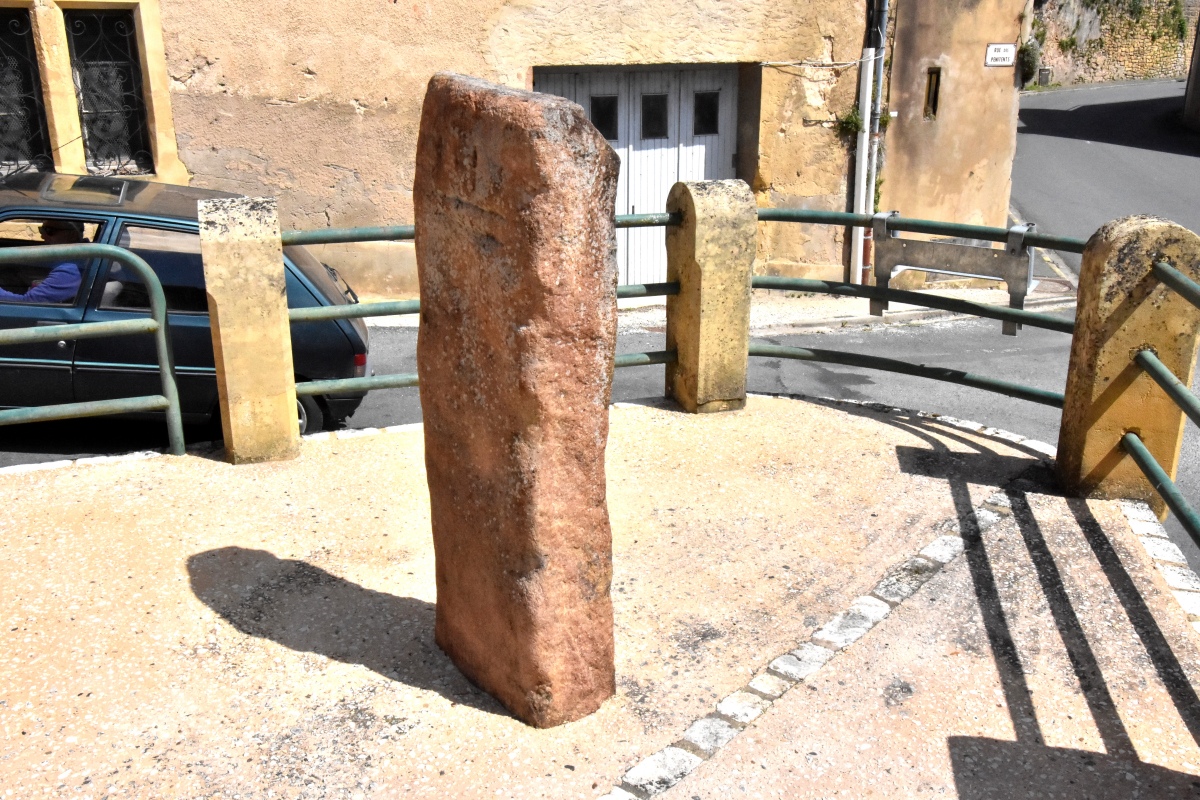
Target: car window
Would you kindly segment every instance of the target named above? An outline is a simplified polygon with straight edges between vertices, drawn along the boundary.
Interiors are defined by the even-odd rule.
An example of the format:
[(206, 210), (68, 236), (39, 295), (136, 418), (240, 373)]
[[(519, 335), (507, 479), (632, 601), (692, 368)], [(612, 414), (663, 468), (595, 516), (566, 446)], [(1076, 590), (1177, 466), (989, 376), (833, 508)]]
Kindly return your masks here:
[[(162, 284), (169, 311), (184, 313), (208, 313), (207, 298), (205, 293), (199, 236), (194, 233), (127, 224), (122, 227), (116, 244), (135, 253), (147, 262), (154, 271)], [(140, 277), (127, 266), (110, 262), (102, 283), (101, 309), (134, 310), (149, 310), (149, 295)]]
[[(0, 303), (15, 303), (66, 306), (74, 305), (78, 297), (83, 275), (87, 265), (87, 259), (65, 259), (54, 263), (30, 263), (0, 264)], [(23, 217), (0, 220), (0, 248), (23, 247), (96, 241), (101, 232), (101, 223), (60, 217), (50, 218)]]

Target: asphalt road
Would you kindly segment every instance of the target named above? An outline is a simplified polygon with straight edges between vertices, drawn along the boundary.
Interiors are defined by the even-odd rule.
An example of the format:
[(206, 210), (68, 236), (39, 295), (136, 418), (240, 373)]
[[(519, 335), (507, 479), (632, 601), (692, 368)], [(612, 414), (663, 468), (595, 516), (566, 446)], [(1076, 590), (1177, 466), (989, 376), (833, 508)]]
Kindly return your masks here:
[[(1191, 201), (1200, 183), (1200, 137), (1183, 131), (1174, 121), (1182, 100), (1183, 84), (1171, 81), (1077, 88), (1024, 95), (1013, 176), (1013, 204), (1021, 215), (1049, 233), (1086, 237), (1107, 220), (1134, 213), (1158, 214), (1200, 231), (1200, 205)], [(1061, 392), (1065, 380), (1070, 341), (1066, 335), (1026, 328), (1016, 337), (1001, 337), (997, 321), (962, 321), (868, 328), (763, 339), (772, 343), (851, 350), (960, 369)], [(860, 369), (769, 359), (753, 359), (748, 381), (751, 391), (789, 393), (875, 401), (970, 419), (1053, 443), (1057, 441), (1059, 416), (1055, 409), (954, 385)], [(0, 465), (113, 453), (164, 446), (163, 426), (99, 418), (0, 429)], [(373, 392), (349, 423), (353, 427), (377, 427), (421, 420), (417, 388)], [(372, 328), (373, 363), (378, 373), (415, 371), (415, 330), (410, 328)], [(614, 382), (614, 401), (629, 401), (662, 395), (662, 366), (619, 369)], [(1186, 495), (1200, 502), (1200, 434), (1189, 425), (1179, 481)], [(621, 335), (619, 352), (663, 349), (661, 333), (641, 332)], [(1196, 568), (1200, 568), (1200, 552), (1172, 520), (1167, 527)], [(209, 437), (212, 431), (198, 428), (186, 431), (191, 442)], [(1066, 256), (1068, 265), (1077, 266), (1079, 257)]]
[[(1200, 203), (1196, 203), (1200, 179), (1200, 135), (1187, 130), (1178, 123), (1186, 83), (1172, 80), (1089, 86), (1026, 94), (1021, 101), (1017, 156), (1014, 162), (1012, 205), (1023, 218), (1035, 222), (1045, 232), (1086, 238), (1105, 222), (1129, 215), (1148, 214), (1163, 217), (1200, 232)], [(1192, 503), (1200, 503), (1200, 430), (1188, 424), (1177, 483)], [(1168, 521), (1168, 531), (1189, 557), (1193, 567), (1200, 569), (1200, 553), (1174, 519)], [(1080, 260), (1079, 255), (1062, 254), (1067, 263), (1077, 270)]]

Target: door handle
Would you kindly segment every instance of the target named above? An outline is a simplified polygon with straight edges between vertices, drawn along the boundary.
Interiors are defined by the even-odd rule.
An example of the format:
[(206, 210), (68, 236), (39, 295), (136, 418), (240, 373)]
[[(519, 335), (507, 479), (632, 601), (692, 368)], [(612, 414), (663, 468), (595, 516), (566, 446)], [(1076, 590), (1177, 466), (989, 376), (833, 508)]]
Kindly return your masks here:
[[(36, 321), (34, 326), (41, 327), (54, 326), (68, 324), (58, 321)], [(65, 349), (68, 343), (64, 340), (59, 340), (56, 345), (60, 349)]]

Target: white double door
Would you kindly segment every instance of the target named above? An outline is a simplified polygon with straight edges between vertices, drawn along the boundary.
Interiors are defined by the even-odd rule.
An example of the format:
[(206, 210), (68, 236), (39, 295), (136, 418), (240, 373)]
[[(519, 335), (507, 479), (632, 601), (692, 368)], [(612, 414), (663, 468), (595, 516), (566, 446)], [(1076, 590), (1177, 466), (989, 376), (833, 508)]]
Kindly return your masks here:
[[(670, 188), (678, 181), (727, 179), (735, 177), (737, 86), (736, 66), (673, 68), (535, 68), (534, 90), (565, 97), (579, 103), (621, 159), (616, 214), (663, 213)], [(618, 229), (618, 262), (621, 283), (648, 283), (666, 281), (665, 228)]]

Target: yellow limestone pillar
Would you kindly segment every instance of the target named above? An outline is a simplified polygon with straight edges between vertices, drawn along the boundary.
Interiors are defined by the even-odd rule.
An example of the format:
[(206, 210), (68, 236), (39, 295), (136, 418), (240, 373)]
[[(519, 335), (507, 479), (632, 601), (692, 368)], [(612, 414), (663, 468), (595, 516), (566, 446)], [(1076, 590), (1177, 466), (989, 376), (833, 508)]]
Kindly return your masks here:
[(289, 459), (299, 454), (299, 431), (283, 260), (276, 202), (273, 198), (234, 198), (200, 201), (198, 207), (201, 247), (218, 384), (221, 419), (227, 457), (234, 464)]
[(668, 281), (679, 281), (680, 293), (667, 298), (666, 348), (677, 350), (677, 360), (666, 367), (666, 392), (689, 412), (698, 413), (736, 410), (745, 406), (749, 334), (750, 284), (756, 252), (757, 212), (752, 192), (745, 182), (738, 180), (676, 183), (668, 196), (667, 211), (682, 213), (682, 225), (667, 228)]
[(1192, 383), (1200, 326), (1200, 310), (1154, 276), (1153, 265), (1162, 260), (1194, 280), (1200, 280), (1200, 236), (1164, 219), (1137, 215), (1103, 225), (1089, 240), (1084, 251), (1080, 276), (1076, 330), (1073, 339), (1057, 457), (1057, 468), (1064, 487), (1075, 494), (1145, 500), (1163, 517), (1166, 505), (1119, 443), (1125, 432), (1136, 433), (1173, 479), (1178, 466), (1184, 429), (1184, 413), (1132, 359), (1139, 350), (1149, 349), (1188, 387)]

